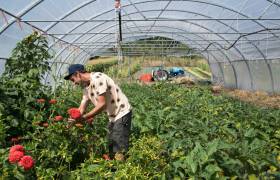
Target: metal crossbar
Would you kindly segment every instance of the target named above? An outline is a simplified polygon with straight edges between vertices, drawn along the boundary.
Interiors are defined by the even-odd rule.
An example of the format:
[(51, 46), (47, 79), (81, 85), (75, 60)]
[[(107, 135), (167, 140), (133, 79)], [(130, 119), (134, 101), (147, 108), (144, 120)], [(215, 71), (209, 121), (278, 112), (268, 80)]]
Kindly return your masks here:
[[(166, 22), (181, 21), (253, 21), (251, 20), (258, 21), (280, 21), (280, 18), (243, 18), (239, 19), (233, 18), (213, 18), (209, 19), (205, 18), (177, 18), (167, 19), (153, 18), (150, 18), (146, 19), (123, 19), (122, 22), (139, 22), (146, 21), (144, 22), (151, 21), (162, 21)], [(115, 19), (91, 19), (87, 20), (81, 19), (75, 19), (71, 20), (20, 20), (20, 22), (34, 22), (38, 23), (49, 22), (63, 22), (67, 23), (80, 22), (115, 22)]]
[[(122, 32), (125, 34), (144, 34), (148, 33), (167, 34), (167, 33), (170, 34), (205, 34), (209, 35), (214, 34), (231, 34), (236, 35), (234, 34), (240, 35), (252, 33), (253, 32), (168, 32), (156, 31), (158, 32), (153, 31), (149, 32), (143, 31), (139, 32)], [(49, 35), (80, 35), (85, 34), (85, 33), (79, 33), (49, 33)], [(92, 32), (91, 32), (86, 33), (86, 34), (106, 34), (110, 35), (111, 34), (116, 34), (112, 32), (105, 33), (107, 32), (96, 33)], [(275, 30), (271, 30), (274, 31), (279, 31), (274, 34), (280, 34), (280, 32), (279, 29)], [(264, 33), (260, 32), (255, 34), (266, 34), (268, 33)]]

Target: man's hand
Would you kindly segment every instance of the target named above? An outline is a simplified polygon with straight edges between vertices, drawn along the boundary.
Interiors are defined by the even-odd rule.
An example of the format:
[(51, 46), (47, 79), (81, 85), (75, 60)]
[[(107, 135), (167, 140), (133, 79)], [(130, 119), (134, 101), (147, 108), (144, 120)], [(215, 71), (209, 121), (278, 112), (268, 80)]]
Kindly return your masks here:
[(80, 117), (79, 119), (68, 118), (68, 123), (73, 123), (71, 124), (76, 123), (84, 123), (86, 119), (84, 117)]
[(92, 125), (93, 121), (93, 117), (91, 118), (86, 119), (86, 122), (90, 125)]
[(68, 118), (67, 122), (69, 123), (73, 123), (77, 120), (70, 118)]
[(93, 117), (87, 117), (87, 115), (83, 115), (82, 117), (83, 121), (89, 124), (90, 125), (91, 125), (93, 121)]
[(80, 122), (81, 123), (89, 123), (87, 124), (92, 125), (94, 118), (93, 117), (89, 118), (86, 118), (86, 115), (83, 115), (81, 118), (77, 119), (68, 118), (67, 122), (68, 122), (70, 127), (71, 127), (76, 123)]

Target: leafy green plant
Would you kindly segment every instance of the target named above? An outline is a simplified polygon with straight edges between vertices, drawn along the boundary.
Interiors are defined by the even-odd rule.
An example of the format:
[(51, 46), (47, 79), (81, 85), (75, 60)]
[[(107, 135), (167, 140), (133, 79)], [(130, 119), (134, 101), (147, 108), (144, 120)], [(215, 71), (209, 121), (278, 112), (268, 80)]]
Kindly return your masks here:
[(86, 67), (87, 71), (92, 72), (105, 72), (112, 66), (116, 65), (117, 63), (117, 61), (113, 61), (111, 62), (103, 63), (92, 65), (87, 65)]
[(154, 179), (162, 177), (167, 172), (169, 167), (163, 155), (163, 151), (161, 141), (156, 137), (148, 136), (144, 136), (139, 139), (135, 139), (133, 144), (127, 155), (128, 157), (125, 162), (111, 161), (106, 161), (102, 159), (93, 156), (89, 158), (86, 162), (82, 164), (80, 168), (76, 170), (71, 172), (72, 179), (85, 179), (89, 177), (97, 178), (106, 178), (127, 179), (136, 178), (145, 179), (150, 178)]
[(162, 84), (158, 84), (150, 87), (146, 86), (142, 87), (138, 85), (131, 86), (131, 85), (124, 86), (125, 91), (130, 97), (131, 103), (134, 108), (134, 133), (156, 135), (165, 140), (165, 150), (169, 152), (170, 160), (169, 162), (173, 170), (170, 175), (173, 177), (178, 176), (182, 178), (226, 178), (233, 177), (248, 178), (250, 175), (276, 177), (277, 173), (273, 173), (268, 169), (279, 169), (279, 162), (275, 159), (279, 153), (279, 141), (274, 134), (279, 128), (279, 110), (266, 109), (262, 109), (228, 98), (221, 96), (214, 96), (206, 87), (196, 87), (187, 89), (178, 85)]
[(6, 139), (14, 136), (23, 135), (27, 131), (32, 130), (32, 121), (35, 114), (35, 109), (36, 99), (40, 97), (46, 98), (50, 89), (42, 85), (40, 81), (43, 76), (49, 69), (47, 60), (51, 57), (47, 50), (48, 48), (48, 44), (45, 37), (40, 36), (36, 33), (34, 33), (29, 36), (18, 43), (16, 47), (12, 52), (11, 57), (7, 60), (4, 73), (0, 80), (1, 85), (0, 89), (1, 93), (0, 107), (1, 123), (5, 124), (6, 132)]

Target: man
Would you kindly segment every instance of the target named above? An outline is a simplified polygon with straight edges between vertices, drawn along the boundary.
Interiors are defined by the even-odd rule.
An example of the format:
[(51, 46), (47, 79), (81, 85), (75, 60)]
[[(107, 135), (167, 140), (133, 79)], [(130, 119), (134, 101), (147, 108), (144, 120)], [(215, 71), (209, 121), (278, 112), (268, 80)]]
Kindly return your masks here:
[[(109, 77), (106, 74), (98, 72), (86, 72), (84, 66), (80, 64), (72, 64), (68, 69), (68, 75), (63, 79), (67, 80), (71, 80), (75, 85), (79, 85), (84, 88), (82, 100), (79, 109), (82, 115), (81, 121), (82, 120), (86, 121), (91, 124), (95, 116), (105, 110), (109, 118), (108, 128), (109, 130), (108, 136), (109, 144), (109, 152), (110, 158), (114, 158), (118, 160), (124, 160), (124, 153), (128, 151), (129, 145), (129, 139), (131, 123), (132, 115), (131, 106), (128, 101), (128, 99), (123, 93), (117, 84)], [(86, 114), (86, 110), (89, 100), (93, 103), (95, 107), (90, 111)]]

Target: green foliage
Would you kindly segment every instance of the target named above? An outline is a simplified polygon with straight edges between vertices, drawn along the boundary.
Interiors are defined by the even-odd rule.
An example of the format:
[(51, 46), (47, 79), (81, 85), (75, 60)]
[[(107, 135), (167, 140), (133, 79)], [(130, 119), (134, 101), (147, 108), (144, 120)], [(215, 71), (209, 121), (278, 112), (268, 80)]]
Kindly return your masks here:
[[(102, 160), (102, 154), (107, 153), (106, 124), (108, 120), (105, 114), (96, 117), (93, 126), (85, 125), (81, 128), (76, 127), (66, 128), (67, 108), (76, 107), (81, 97), (81, 90), (74, 88), (65, 89), (61, 87), (57, 89), (56, 94), (57, 103), (52, 105), (40, 105), (41, 109), (36, 108), (36, 114), (41, 114), (41, 118), (50, 124), (47, 128), (34, 125), (35, 131), (31, 132), (24, 136), (24, 145), (36, 160), (36, 167), (33, 173), (40, 179), (90, 179), (119, 179), (123, 178), (128, 179), (187, 179), (223, 179), (236, 178), (245, 179), (250, 177), (276, 178), (279, 170), (279, 161), (277, 157), (279, 153), (279, 110), (262, 109), (222, 96), (213, 96), (208, 88), (202, 87), (186, 88), (181, 86), (168, 84), (158, 84), (151, 86), (142, 86), (135, 84), (123, 84), (122, 89), (128, 96), (133, 107), (133, 123), (131, 145), (125, 162), (111, 161)], [(55, 115), (62, 115), (65, 119), (59, 123), (53, 120)], [(5, 168), (0, 173), (5, 173), (7, 162), (3, 162)]]
[(138, 132), (140, 136), (143, 134), (151, 134), (156, 135), (165, 141), (165, 150), (169, 152), (170, 158), (169, 162), (173, 170), (170, 175), (185, 178), (227, 178), (235, 176), (242, 178), (246, 178), (251, 174), (255, 174), (258, 176), (265, 176), (276, 177), (275, 173), (268, 173), (269, 167), (275, 167), (279, 170), (279, 162), (276, 161), (276, 157), (279, 153), (279, 139), (275, 132), (280, 130), (279, 121), (280, 110), (262, 109), (231, 99), (220, 96), (213, 96), (209, 90), (203, 87), (185, 88), (177, 85), (163, 84), (158, 84), (150, 87), (142, 87), (138, 85), (131, 86), (131, 85), (124, 86), (125, 92), (130, 98), (131, 103), (134, 108), (134, 122), (133, 133)]
[(123, 43), (122, 46), (122, 51), (126, 54), (132, 53), (136, 51), (137, 52), (143, 53), (143, 55), (151, 55), (163, 53), (169, 52), (167, 53), (171, 54), (176, 54), (177, 51), (178, 55), (181, 52), (187, 52), (192, 53), (193, 51), (192, 49), (187, 46), (187, 45), (173, 39), (168, 38), (164, 37), (156, 36), (157, 37), (152, 37), (138, 40), (131, 42)]
[(107, 72), (108, 75), (112, 77), (121, 78), (126, 78), (134, 76), (132, 75), (134, 74), (141, 69), (141, 67), (139, 63), (139, 61), (128, 60), (124, 60), (126, 61), (122, 64), (115, 65), (109, 68)]
[(86, 68), (88, 72), (102, 72), (107, 74), (112, 77), (119, 78), (125, 78), (130, 77), (134, 74), (141, 69), (140, 63), (140, 59), (134, 58), (130, 58), (132, 59), (125, 59), (123, 63), (119, 64), (118, 65), (117, 61), (105, 62), (107, 63), (103, 62), (98, 64), (92, 65), (87, 65)]
[[(4, 104), (0, 103), (0, 147), (5, 147), (5, 143), (6, 144), (5, 140), (7, 136), (6, 134), (7, 128), (3, 120), (4, 119), (2, 111), (3, 113), (4, 109)], [(1, 94), (4, 92), (0, 92), (0, 97), (1, 95)]]
[[(49, 89), (43, 86), (40, 81), (42, 77), (49, 69), (48, 63), (46, 62), (51, 56), (47, 53), (48, 45), (46, 39), (34, 32), (33, 34), (19, 42), (16, 47), (12, 52), (12, 56), (7, 60), (4, 73), (0, 80), (1, 85), (0, 88), (0, 118), (1, 122), (4, 126), (5, 132), (5, 137), (1, 136), (1, 139), (6, 139), (12, 136), (22, 135), (27, 131), (33, 130), (32, 129), (31, 123), (35, 114), (34, 110), (37, 97), (47, 97), (48, 91)], [(3, 146), (7, 145), (5, 141), (1, 142)], [(0, 124), (0, 132), (4, 131)]]
[(103, 63), (92, 65), (88, 65), (86, 66), (86, 70), (89, 72), (105, 72), (112, 66), (116, 65), (117, 63), (117, 61), (113, 61), (111, 62)]
[(71, 172), (72, 179), (86, 179), (91, 176), (94, 179), (104, 178), (121, 179), (147, 179), (149, 178), (154, 179), (162, 177), (164, 173), (168, 171), (168, 167), (165, 159), (162, 155), (162, 145), (159, 138), (148, 136), (144, 136), (139, 139), (135, 139), (131, 149), (128, 153), (128, 157), (125, 162), (111, 161), (108, 162), (98, 158), (90, 157), (85, 163), (81, 164), (81, 168)]
[(47, 60), (52, 57), (49, 55), (48, 50), (48, 43), (45, 37), (39, 35), (36, 32), (31, 35), (25, 38), (17, 44), (16, 48), (12, 51), (12, 53), (11, 57), (7, 60), (5, 67), (4, 77), (10, 78), (14, 79), (20, 76), (28, 76), (26, 77), (34, 80), (38, 83), (40, 82), (40, 78), (43, 77), (44, 73), (49, 70), (49, 66)]
[[(102, 128), (92, 128), (87, 125), (81, 128), (74, 126), (68, 129), (66, 120), (63, 122), (50, 122), (48, 127), (46, 130), (43, 128), (38, 128), (36, 132), (31, 135), (32, 139), (32, 143), (29, 143), (34, 151), (34, 154), (37, 159), (38, 168), (37, 169), (37, 176), (41, 178), (46, 179), (54, 177), (59, 179), (69, 174), (69, 170), (76, 169), (78, 165), (84, 161), (91, 154), (98, 154), (100, 157), (105, 148), (106, 142), (105, 140), (106, 134), (103, 133), (107, 131)], [(97, 124), (104, 127), (105, 121), (101, 121)], [(92, 134), (93, 130), (95, 132), (94, 135)]]

